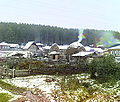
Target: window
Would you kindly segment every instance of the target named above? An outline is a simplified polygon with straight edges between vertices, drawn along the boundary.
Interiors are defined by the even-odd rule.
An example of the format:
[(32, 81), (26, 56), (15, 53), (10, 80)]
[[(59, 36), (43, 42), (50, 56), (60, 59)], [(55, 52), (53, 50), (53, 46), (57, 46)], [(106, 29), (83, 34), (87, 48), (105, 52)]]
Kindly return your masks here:
[(111, 54), (114, 55), (114, 51), (111, 51)]
[(119, 55), (119, 51), (117, 49), (115, 53), (117, 55)]

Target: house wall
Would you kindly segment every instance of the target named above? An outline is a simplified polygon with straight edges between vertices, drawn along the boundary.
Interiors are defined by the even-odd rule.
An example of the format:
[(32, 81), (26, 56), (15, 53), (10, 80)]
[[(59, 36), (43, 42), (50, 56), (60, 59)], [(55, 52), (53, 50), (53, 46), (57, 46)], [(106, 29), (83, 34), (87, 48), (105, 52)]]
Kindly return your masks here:
[(10, 48), (10, 46), (4, 45), (0, 45), (0, 50), (5, 50)]
[(35, 52), (39, 49), (38, 48), (36, 45), (31, 45), (29, 49), (28, 50), (28, 51)]
[(110, 48), (109, 53), (115, 56), (120, 56), (120, 49), (111, 49)]
[(59, 55), (50, 55), (50, 59), (56, 61), (58, 61), (59, 57)]

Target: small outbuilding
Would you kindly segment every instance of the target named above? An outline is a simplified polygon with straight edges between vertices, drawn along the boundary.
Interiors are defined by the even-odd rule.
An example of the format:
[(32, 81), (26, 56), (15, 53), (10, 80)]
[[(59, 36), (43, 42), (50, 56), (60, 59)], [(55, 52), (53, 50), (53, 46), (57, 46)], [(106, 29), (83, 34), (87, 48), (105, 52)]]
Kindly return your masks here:
[(87, 60), (90, 56), (90, 55), (94, 54), (94, 52), (90, 52), (82, 51), (81, 52), (74, 54), (71, 56), (75, 58), (75, 60), (74, 58), (75, 62), (79, 63), (78, 64), (82, 62), (83, 63), (84, 61), (85, 64), (89, 62)]
[(50, 59), (54, 61), (58, 61), (59, 60), (60, 52), (53, 51), (49, 53), (50, 57)]
[(50, 60), (54, 61), (58, 61), (60, 58), (61, 53), (60, 52), (59, 46), (55, 43), (51, 46), (50, 51), (49, 55), (50, 59)]

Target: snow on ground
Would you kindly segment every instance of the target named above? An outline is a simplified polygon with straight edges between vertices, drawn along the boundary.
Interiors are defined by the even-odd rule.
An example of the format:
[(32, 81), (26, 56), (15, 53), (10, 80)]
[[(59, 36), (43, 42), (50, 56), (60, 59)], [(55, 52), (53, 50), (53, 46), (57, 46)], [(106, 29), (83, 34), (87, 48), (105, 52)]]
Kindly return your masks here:
[(16, 86), (20, 87), (35, 88), (39, 88), (44, 91), (46, 92), (44, 93), (51, 93), (51, 89), (54, 89), (55, 83), (56, 82), (47, 82), (45, 81), (47, 77), (50, 77), (46, 75), (36, 75), (38, 76), (34, 76), (22, 77), (18, 77), (10, 79), (5, 79), (6, 82), (13, 84)]
[[(48, 79), (55, 78), (53, 79), (58, 80), (62, 79), (62, 76), (58, 76), (46, 75), (38, 75), (36, 76), (20, 77), (18, 77), (10, 79), (4, 79), (3, 81), (13, 84), (16, 86), (20, 87), (33, 88), (38, 88), (42, 90), (47, 96), (51, 98), (51, 102), (55, 102), (54, 101), (52, 98), (51, 93), (52, 93), (51, 88), (53, 91), (56, 84), (56, 81), (48, 82), (44, 81), (48, 78)], [(91, 79), (90, 80), (90, 75), (86, 73), (82, 73), (84, 74), (76, 74), (71, 76), (75, 77), (74, 76), (78, 78), (80, 81), (81, 79), (83, 83), (84, 82), (90, 83), (91, 87), (95, 87), (93, 88), (97, 87), (97, 88), (106, 92), (113, 93), (113, 92), (118, 90), (116, 89), (117, 85), (114, 89), (114, 87), (110, 88), (106, 88), (101, 85), (103, 84), (99, 84), (93, 83), (96, 81)], [(0, 90), (1, 92), (1, 88)]]
[[(45, 81), (47, 77), (48, 78), (53, 78), (57, 79), (58, 78), (54, 76), (44, 75), (38, 75), (36, 76), (21, 77), (18, 77), (10, 79), (4, 79), (3, 81), (7, 82), (14, 85), (19, 87), (34, 88), (38, 88), (42, 90), (48, 97), (52, 98), (51, 95), (52, 91), (50, 90), (53, 90), (55, 86), (56, 81), (48, 82)], [(52, 102), (54, 102), (53, 99)]]

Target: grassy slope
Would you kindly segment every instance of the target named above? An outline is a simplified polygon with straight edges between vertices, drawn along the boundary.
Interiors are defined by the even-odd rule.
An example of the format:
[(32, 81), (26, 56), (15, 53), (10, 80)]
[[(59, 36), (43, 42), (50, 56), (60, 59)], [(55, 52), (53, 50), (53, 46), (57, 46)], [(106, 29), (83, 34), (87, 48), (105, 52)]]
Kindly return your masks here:
[(0, 87), (4, 89), (9, 91), (14, 94), (20, 94), (24, 92), (25, 91), (27, 90), (24, 88), (22, 88), (12, 85), (1, 80), (0, 81)]

